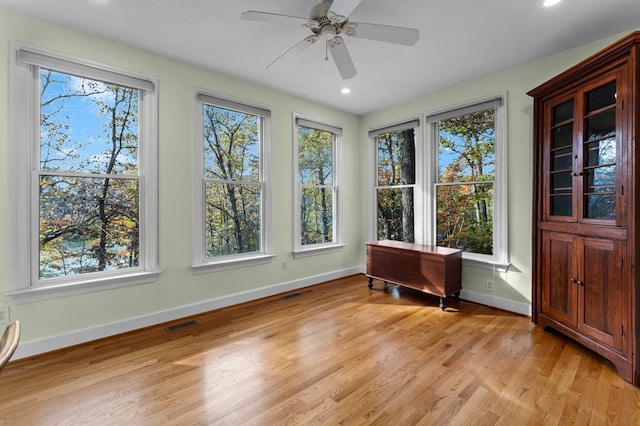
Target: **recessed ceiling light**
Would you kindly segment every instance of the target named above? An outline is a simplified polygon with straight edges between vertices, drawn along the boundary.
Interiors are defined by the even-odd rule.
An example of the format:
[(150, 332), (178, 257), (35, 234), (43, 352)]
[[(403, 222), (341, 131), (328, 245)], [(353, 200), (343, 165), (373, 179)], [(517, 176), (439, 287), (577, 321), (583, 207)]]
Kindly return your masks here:
[(543, 4), (545, 7), (549, 7), (557, 4), (561, 2), (563, 0), (545, 0)]
[(349, 88), (342, 88), (341, 91), (342, 94), (347, 94), (351, 93), (351, 89)]

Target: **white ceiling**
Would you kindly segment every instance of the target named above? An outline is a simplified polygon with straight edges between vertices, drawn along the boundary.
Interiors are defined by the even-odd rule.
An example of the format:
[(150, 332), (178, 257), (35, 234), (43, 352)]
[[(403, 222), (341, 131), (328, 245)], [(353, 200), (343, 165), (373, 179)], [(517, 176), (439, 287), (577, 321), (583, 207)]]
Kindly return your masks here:
[[(229, 74), (355, 114), (365, 114), (452, 85), (611, 35), (640, 27), (640, 0), (565, 0), (556, 6), (544, 8), (541, 0), (362, 0), (350, 16), (350, 21), (409, 27), (420, 29), (420, 41), (411, 47), (346, 37), (346, 42), (358, 72), (353, 79), (342, 81), (331, 58), (326, 62), (324, 43), (317, 43), (276, 70), (264, 68), (273, 60), (310, 33), (307, 28), (240, 20), (242, 11), (254, 10), (305, 17), (318, 0), (0, 0), (1, 6), (224, 73)], [(350, 95), (341, 95), (340, 89), (347, 86), (353, 90)]]

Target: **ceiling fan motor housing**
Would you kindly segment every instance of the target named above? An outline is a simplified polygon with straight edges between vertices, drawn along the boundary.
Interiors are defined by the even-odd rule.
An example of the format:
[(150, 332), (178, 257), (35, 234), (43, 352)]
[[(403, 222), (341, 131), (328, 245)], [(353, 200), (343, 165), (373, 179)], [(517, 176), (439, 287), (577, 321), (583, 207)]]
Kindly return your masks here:
[(325, 36), (329, 39), (333, 38), (343, 32), (348, 35), (355, 36), (356, 24), (349, 23), (347, 17), (337, 15), (330, 10), (333, 0), (326, 0), (314, 6), (309, 15), (309, 22), (306, 26), (317, 36)]

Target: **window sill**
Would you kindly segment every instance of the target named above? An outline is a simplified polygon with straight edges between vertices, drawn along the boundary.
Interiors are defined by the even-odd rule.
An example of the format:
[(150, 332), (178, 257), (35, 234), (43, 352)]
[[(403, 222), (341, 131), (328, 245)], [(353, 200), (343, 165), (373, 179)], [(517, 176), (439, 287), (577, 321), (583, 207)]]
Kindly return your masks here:
[(191, 266), (193, 273), (197, 275), (206, 273), (226, 270), (239, 268), (269, 263), (275, 255), (271, 254), (259, 254), (257, 255), (253, 255), (249, 257), (229, 257), (222, 260), (218, 260), (207, 263), (197, 264)]
[(484, 260), (468, 258), (463, 258), (463, 266), (467, 267), (471, 267), (481, 269), (485, 269), (498, 272), (507, 272), (507, 271), (511, 263), (506, 263), (490, 260)]
[(79, 281), (42, 287), (37, 287), (21, 290), (17, 290), (6, 293), (5, 295), (13, 298), (17, 304), (43, 301), (52, 299), (72, 296), (101, 291), (143, 284), (156, 281), (162, 271), (147, 271), (137, 273)]
[(297, 249), (293, 254), (294, 258), (302, 258), (316, 255), (320, 255), (335, 252), (340, 251), (347, 245), (343, 244), (332, 244), (330, 245), (314, 246), (309, 248)]

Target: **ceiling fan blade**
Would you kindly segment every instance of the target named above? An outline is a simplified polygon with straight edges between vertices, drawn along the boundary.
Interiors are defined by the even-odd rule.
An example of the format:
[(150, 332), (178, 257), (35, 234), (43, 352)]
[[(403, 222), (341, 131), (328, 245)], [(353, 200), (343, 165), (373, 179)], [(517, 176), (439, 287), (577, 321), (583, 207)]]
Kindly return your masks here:
[(354, 37), (386, 42), (410, 46), (414, 45), (419, 39), (419, 30), (410, 28), (364, 23), (358, 23), (350, 22), (345, 25), (344, 33)]
[(353, 77), (357, 74), (357, 71), (345, 44), (343, 39), (338, 36), (328, 40), (329, 49), (340, 74), (343, 80), (349, 79)]
[(312, 44), (318, 40), (318, 36), (314, 35), (311, 35), (300, 41), (290, 48), (269, 64), (266, 68), (269, 69), (279, 69), (283, 62), (283, 59), (293, 56), (300, 53), (306, 49)]
[(339, 16), (348, 17), (355, 9), (361, 2), (363, 0), (334, 0), (331, 6), (330, 10)]
[(304, 26), (310, 21), (306, 18), (304, 18), (279, 14), (264, 12), (250, 10), (242, 13), (241, 15), (241, 19), (245, 20), (262, 22), (293, 25)]

